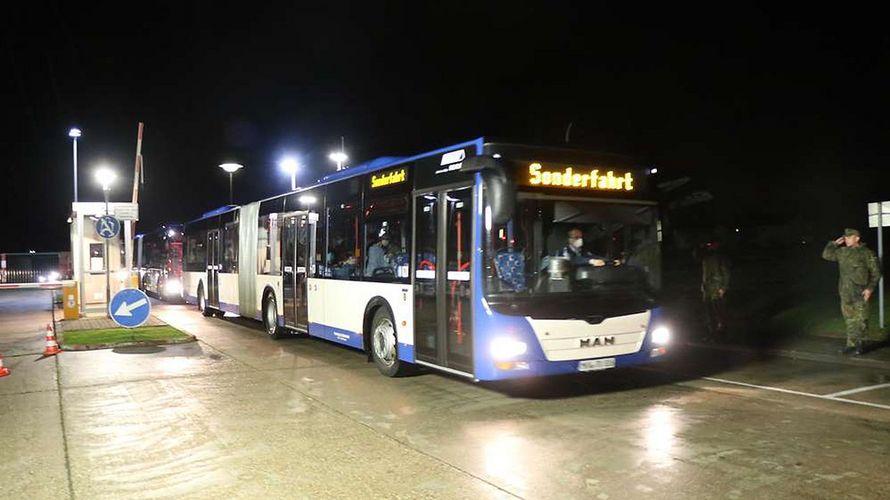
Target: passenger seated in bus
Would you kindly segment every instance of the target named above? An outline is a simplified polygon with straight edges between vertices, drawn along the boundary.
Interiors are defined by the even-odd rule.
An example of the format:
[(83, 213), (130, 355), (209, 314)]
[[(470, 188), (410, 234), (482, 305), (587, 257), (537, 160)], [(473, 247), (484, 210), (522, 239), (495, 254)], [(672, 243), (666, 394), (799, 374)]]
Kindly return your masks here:
[(395, 258), (393, 254), (397, 253), (391, 244), (389, 233), (383, 233), (380, 237), (379, 241), (371, 245), (368, 249), (365, 270), (365, 276), (394, 275), (395, 273), (394, 262)]
[(591, 265), (597, 267), (607, 266), (607, 264), (614, 265), (621, 265), (621, 260), (614, 260), (610, 261), (605, 257), (596, 255), (584, 249), (583, 233), (580, 228), (575, 227), (569, 230), (567, 234), (567, 245), (562, 248), (557, 255), (561, 257), (568, 258), (572, 264), (576, 266), (583, 265)]

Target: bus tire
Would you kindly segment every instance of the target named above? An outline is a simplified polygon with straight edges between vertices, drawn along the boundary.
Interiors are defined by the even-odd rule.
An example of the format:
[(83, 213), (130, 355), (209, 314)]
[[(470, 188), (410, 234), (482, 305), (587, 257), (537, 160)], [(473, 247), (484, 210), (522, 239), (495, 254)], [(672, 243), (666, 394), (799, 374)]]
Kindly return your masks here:
[(370, 338), (371, 355), (378, 370), (382, 374), (388, 377), (397, 377), (407, 375), (410, 371), (411, 365), (402, 361), (398, 357), (398, 346), (395, 325), (393, 318), (385, 307), (378, 307), (375, 311), (371, 324)]
[(213, 315), (213, 310), (207, 306), (206, 297), (204, 291), (203, 284), (199, 284), (198, 290), (197, 301), (198, 308), (204, 317), (209, 317)]
[(264, 328), (268, 336), (276, 340), (284, 337), (286, 333), (285, 329), (278, 325), (278, 321), (277, 302), (274, 293), (267, 293), (263, 301), (263, 313), (262, 315)]

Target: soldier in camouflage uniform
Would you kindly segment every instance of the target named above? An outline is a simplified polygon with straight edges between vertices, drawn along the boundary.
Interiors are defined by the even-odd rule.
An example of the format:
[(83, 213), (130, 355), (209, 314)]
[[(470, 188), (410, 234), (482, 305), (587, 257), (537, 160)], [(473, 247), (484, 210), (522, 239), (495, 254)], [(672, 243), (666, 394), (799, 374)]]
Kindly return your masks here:
[(863, 344), (866, 334), (868, 310), (867, 304), (880, 277), (879, 265), (875, 253), (861, 242), (859, 230), (846, 228), (843, 236), (827, 244), (821, 256), (826, 260), (839, 263), (839, 292), (842, 312), (846, 326), (847, 343), (843, 353), (847, 354), (854, 353), (858, 355), (863, 353)]
[(702, 267), (702, 282), (701, 289), (708, 330), (708, 336), (705, 340), (716, 340), (724, 336), (726, 325), (726, 293), (728, 289), (730, 280), (730, 268), (728, 259), (720, 250), (718, 242), (709, 242), (705, 246), (701, 255)]

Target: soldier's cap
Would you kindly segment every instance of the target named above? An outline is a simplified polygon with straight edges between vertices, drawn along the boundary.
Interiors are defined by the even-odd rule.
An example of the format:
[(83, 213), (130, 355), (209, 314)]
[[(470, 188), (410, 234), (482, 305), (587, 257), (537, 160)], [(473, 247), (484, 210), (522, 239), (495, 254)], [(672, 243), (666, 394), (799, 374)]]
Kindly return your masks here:
[(857, 229), (853, 228), (845, 228), (844, 233), (845, 236), (861, 236), (859, 231)]

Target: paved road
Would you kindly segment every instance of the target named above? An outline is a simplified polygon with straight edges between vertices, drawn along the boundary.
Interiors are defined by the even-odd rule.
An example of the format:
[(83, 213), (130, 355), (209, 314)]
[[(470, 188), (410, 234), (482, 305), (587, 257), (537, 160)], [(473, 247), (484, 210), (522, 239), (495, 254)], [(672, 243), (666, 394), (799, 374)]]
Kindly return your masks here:
[(435, 373), (394, 380), (381, 377), (362, 354), (310, 338), (267, 339), (257, 323), (236, 318), (207, 319), (185, 305), (155, 305), (162, 320), (200, 337), (198, 343), (155, 349), (64, 353), (53, 359), (39, 359), (41, 329), (49, 312), (36, 296), (20, 292), (15, 298), (0, 293), (0, 348), (14, 374), (0, 381), (0, 434), (4, 451), (0, 463), (0, 494), (13, 498), (301, 497), (440, 498), (703, 498), (726, 497), (880, 498), (890, 487), (890, 370), (781, 359), (759, 359), (749, 354), (691, 350), (658, 367), (505, 384), (481, 385)]

